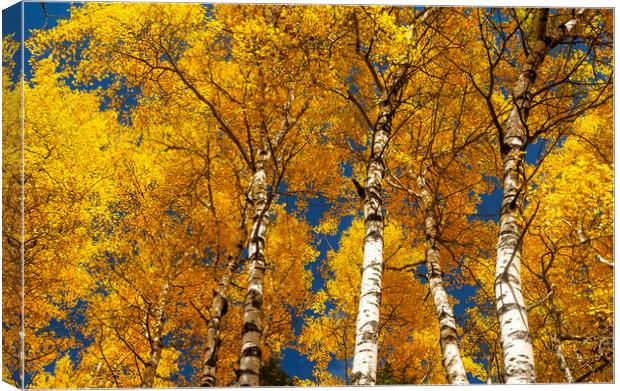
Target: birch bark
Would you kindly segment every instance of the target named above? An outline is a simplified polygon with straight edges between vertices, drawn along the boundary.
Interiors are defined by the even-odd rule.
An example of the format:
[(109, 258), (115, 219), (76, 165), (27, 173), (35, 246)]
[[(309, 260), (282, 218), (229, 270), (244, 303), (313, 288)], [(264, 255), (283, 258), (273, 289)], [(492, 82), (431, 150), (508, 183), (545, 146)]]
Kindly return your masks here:
[[(381, 287), (383, 268), (383, 237), (384, 221), (382, 209), (383, 200), (382, 191), (382, 184), (386, 169), (385, 154), (391, 133), (393, 120), (398, 104), (398, 97), (408, 80), (409, 62), (409, 50), (398, 61), (398, 67), (385, 88), (377, 85), (382, 91), (378, 120), (372, 132), (372, 138), (369, 158), (366, 169), (366, 180), (363, 198), (363, 209), (365, 224), (365, 235), (363, 249), (363, 259), (360, 296), (356, 324), (356, 334), (351, 379), (352, 385), (375, 385), (377, 374), (378, 348), (378, 332), (380, 317)], [(434, 9), (428, 9), (421, 16), (420, 22), (424, 22)], [(409, 37), (412, 41), (413, 27)]]
[(442, 362), (446, 372), (447, 378), (450, 384), (469, 384), (467, 374), (462, 361), (458, 345), (458, 337), (455, 318), (443, 284), (443, 275), (439, 260), (439, 251), (437, 247), (438, 223), (435, 208), (434, 198), (429, 191), (423, 176), (418, 176), (418, 183), (423, 208), (425, 215), (425, 229), (427, 277), (431, 294), (434, 300), (435, 310), (440, 326), (440, 344), (443, 358)]
[(554, 296), (555, 292), (554, 287), (550, 281), (546, 270), (543, 270), (542, 276), (544, 284), (548, 293), (545, 300), (548, 302), (550, 315), (554, 323), (555, 333), (552, 345), (555, 353), (559, 369), (564, 376), (567, 383), (572, 383), (574, 380), (572, 373), (562, 349), (562, 326), (563, 324), (562, 315), (555, 304), (555, 298)]
[(373, 141), (371, 157), (367, 169), (367, 178), (365, 186), (366, 193), (363, 202), (363, 209), (365, 224), (364, 252), (361, 285), (361, 289), (356, 326), (356, 338), (351, 378), (354, 385), (374, 385), (376, 381), (378, 342), (379, 310), (381, 295), (381, 282), (383, 270), (383, 233), (384, 223), (382, 211), (382, 196), (381, 192), (385, 166), (383, 152), (387, 145), (391, 122), (391, 107), (388, 103), (382, 111), (377, 129), (373, 134)]
[(250, 265), (248, 286), (244, 306), (242, 345), (240, 356), (240, 366), (238, 380), (239, 386), (250, 386), (255, 387), (259, 386), (259, 373), (261, 365), (261, 355), (260, 342), (262, 335), (262, 313), (263, 291), (263, 279), (266, 266), (264, 257), (265, 235), (269, 222), (269, 212), (267, 208), (267, 191), (265, 165), (268, 157), (267, 148), (260, 150), (253, 179), (252, 192), (252, 201), (254, 209), (254, 219), (249, 244), (249, 254)]
[(531, 88), (535, 81), (538, 69), (549, 51), (564, 39), (573, 29), (583, 10), (578, 11), (576, 18), (571, 19), (548, 36), (547, 27), (548, 9), (540, 9), (536, 30), (539, 36), (527, 58), (513, 90), (513, 105), (504, 129), (502, 140), (503, 178), (503, 196), (500, 214), (500, 228), (498, 238), (496, 262), (495, 285), (496, 306), (500, 325), (501, 344), (504, 356), (505, 379), (507, 383), (531, 383), (535, 381), (535, 370), (532, 343), (527, 320), (527, 313), (523, 298), (520, 269), (521, 265), (521, 239), (523, 228), (522, 223), (524, 199), (523, 192), (525, 175), (524, 170), (524, 157), (528, 141), (527, 120), (532, 99)]
[(156, 322), (151, 342), (151, 350), (149, 359), (145, 364), (145, 368), (140, 387), (145, 388), (152, 388), (163, 349), (162, 342), (164, 322), (164, 307), (169, 291), (169, 285), (168, 283), (164, 286), (164, 290), (158, 301), (156, 312)]
[(228, 291), (231, 281), (237, 269), (245, 247), (246, 237), (246, 214), (244, 209), (240, 231), (242, 236), (237, 246), (238, 250), (237, 254), (229, 256), (225, 271), (213, 293), (213, 297), (211, 307), (209, 312), (210, 316), (207, 332), (207, 339), (206, 348), (203, 357), (203, 362), (202, 371), (199, 383), (200, 387), (211, 387), (215, 386), (217, 378), (216, 377), (218, 353), (221, 342), (220, 337), (220, 322), (227, 312), (229, 300)]
[(557, 336), (554, 340), (554, 344), (556, 357), (558, 364), (560, 370), (563, 374), (567, 383), (573, 383), (574, 379), (572, 375), (572, 372), (570, 368), (563, 352), (561, 340)]
[(174, 263), (167, 276), (166, 281), (159, 295), (155, 310), (155, 324), (153, 328), (153, 333), (149, 336), (151, 348), (149, 359), (145, 362), (145, 368), (140, 387), (145, 388), (153, 388), (153, 386), (158, 366), (161, 359), (163, 344), (162, 340), (165, 323), (165, 307), (169, 301), (171, 285), (171, 281), (178, 266), (182, 260), (180, 256)]

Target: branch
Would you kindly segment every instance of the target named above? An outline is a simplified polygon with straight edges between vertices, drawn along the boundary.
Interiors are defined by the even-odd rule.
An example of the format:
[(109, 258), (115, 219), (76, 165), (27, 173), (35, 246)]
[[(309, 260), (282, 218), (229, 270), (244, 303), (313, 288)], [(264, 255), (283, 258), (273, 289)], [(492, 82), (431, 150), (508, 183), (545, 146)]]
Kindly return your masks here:
[(417, 267), (425, 264), (424, 260), (420, 261), (419, 261), (401, 266), (402, 267), (398, 267), (386, 266), (385, 269), (388, 270), (397, 271), (401, 271), (406, 270), (404, 271), (409, 271), (416, 268)]
[(189, 300), (189, 302), (199, 315), (205, 322), (207, 325), (211, 324), (211, 320), (210, 314), (208, 319), (203, 313), (195, 304), (192, 300)]
[(545, 297), (538, 301), (529, 305), (526, 307), (526, 311), (528, 312), (537, 307), (541, 305), (550, 298), (553, 294), (554, 293), (552, 289)]

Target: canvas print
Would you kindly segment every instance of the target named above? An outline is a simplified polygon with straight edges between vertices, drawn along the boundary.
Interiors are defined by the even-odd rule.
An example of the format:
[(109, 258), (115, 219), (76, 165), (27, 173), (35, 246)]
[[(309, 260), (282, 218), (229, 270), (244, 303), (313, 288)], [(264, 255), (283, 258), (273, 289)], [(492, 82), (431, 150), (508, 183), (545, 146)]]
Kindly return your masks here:
[(613, 9), (592, 8), (517, 8), (407, 5), (251, 4), (136, 2), (34, 2), (17, 3), (3, 11), (2, 78), (2, 380), (14, 386), (31, 389), (454, 384), (613, 382), (614, 272), (613, 241)]

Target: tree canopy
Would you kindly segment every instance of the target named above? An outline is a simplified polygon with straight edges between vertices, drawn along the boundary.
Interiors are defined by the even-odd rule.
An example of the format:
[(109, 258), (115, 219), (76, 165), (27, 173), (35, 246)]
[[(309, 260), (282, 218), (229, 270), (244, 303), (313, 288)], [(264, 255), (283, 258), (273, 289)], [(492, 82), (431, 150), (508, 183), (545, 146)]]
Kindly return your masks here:
[(20, 37), (3, 34), (3, 381), (32, 388), (96, 388), (291, 385), (613, 382), (614, 261), (613, 256), (613, 9), (581, 9), (138, 3), (63, 4), (64, 17), (51, 17), (41, 4), (27, 3), (26, 12), (44, 12), (45, 24), (28, 32), (23, 43), (28, 63), (19, 70)]

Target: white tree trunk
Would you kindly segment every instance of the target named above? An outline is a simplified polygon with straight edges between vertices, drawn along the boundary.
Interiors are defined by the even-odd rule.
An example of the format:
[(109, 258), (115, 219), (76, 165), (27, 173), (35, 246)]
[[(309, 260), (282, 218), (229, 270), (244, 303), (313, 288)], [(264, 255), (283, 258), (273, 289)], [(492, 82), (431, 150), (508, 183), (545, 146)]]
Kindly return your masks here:
[(556, 336), (554, 343), (556, 357), (558, 364), (559, 368), (563, 374), (565, 378), (566, 382), (571, 383), (575, 382), (573, 376), (562, 349), (562, 343), (560, 339)]
[(153, 328), (153, 332), (150, 336), (150, 344), (151, 349), (149, 358), (146, 362), (144, 372), (140, 386), (144, 388), (152, 388), (155, 380), (157, 370), (161, 357), (163, 348), (162, 341), (165, 322), (164, 316), (165, 312), (165, 308), (169, 300), (171, 285), (171, 281), (176, 270), (182, 259), (180, 256), (174, 263), (167, 276), (163, 288), (159, 295), (155, 310), (155, 324)]
[[(540, 9), (536, 30), (538, 35), (537, 40), (527, 58), (513, 91), (513, 106), (505, 126), (502, 142), (503, 174), (503, 196), (496, 258), (495, 291), (496, 303), (500, 326), (501, 343), (504, 355), (504, 367), (506, 383), (535, 383), (535, 371), (533, 351), (521, 285), (521, 249), (524, 194), (524, 160), (528, 139), (526, 123), (532, 98), (530, 90), (535, 81), (538, 68), (550, 50), (563, 40), (565, 36), (571, 32), (578, 19), (571, 19), (559, 28), (550, 36), (546, 36), (548, 9)], [(581, 9), (577, 15), (584, 14)]]
[(504, 355), (504, 366), (506, 383), (530, 383), (535, 381), (534, 360), (531, 340), (527, 320), (527, 313), (522, 292), (520, 271), (521, 261), (521, 242), (522, 227), (521, 223), (523, 208), (523, 197), (519, 195), (524, 175), (521, 149), (517, 146), (509, 155), (504, 158), (504, 192), (500, 222), (500, 230), (497, 250), (495, 284), (495, 292), (497, 309), (500, 325), (501, 343)]
[(269, 214), (267, 208), (267, 191), (265, 165), (268, 155), (267, 149), (262, 149), (259, 154), (253, 180), (252, 200), (254, 208), (254, 219), (249, 244), (249, 255), (250, 265), (248, 286), (244, 306), (242, 346), (240, 356), (240, 366), (238, 380), (239, 386), (259, 386), (259, 373), (261, 365), (261, 355), (260, 342), (262, 334), (263, 279), (266, 266), (264, 257), (265, 235), (269, 222)]
[[(391, 133), (393, 117), (399, 104), (398, 99), (410, 76), (408, 72), (411, 64), (408, 63), (409, 50), (396, 62), (400, 64), (385, 87), (376, 85), (382, 92), (379, 115), (377, 122), (372, 132), (371, 151), (366, 170), (367, 177), (363, 194), (363, 208), (365, 223), (364, 251), (361, 282), (361, 288), (356, 325), (356, 334), (351, 379), (352, 385), (372, 385), (376, 384), (378, 355), (378, 333), (380, 317), (381, 287), (383, 268), (383, 237), (384, 221), (382, 211), (382, 184), (386, 168), (385, 155)], [(426, 9), (420, 17), (419, 23), (424, 23), (435, 9)], [(414, 27), (410, 26), (409, 39), (414, 47), (413, 39)]]
[(209, 313), (210, 315), (207, 332), (207, 339), (206, 348), (203, 357), (203, 364), (202, 371), (199, 383), (200, 387), (214, 387), (216, 384), (216, 377), (218, 354), (221, 342), (220, 337), (220, 324), (221, 320), (227, 312), (229, 303), (228, 290), (232, 279), (242, 256), (246, 238), (245, 212), (242, 218), (241, 231), (242, 238), (238, 244), (238, 254), (230, 255), (224, 273), (220, 279), (218, 286), (214, 289), (212, 303)]
[(367, 168), (367, 177), (363, 202), (363, 208), (365, 223), (365, 232), (363, 265), (361, 281), (361, 289), (356, 326), (356, 338), (351, 377), (352, 385), (374, 385), (376, 380), (378, 353), (378, 330), (380, 317), (379, 310), (381, 298), (381, 284), (383, 269), (383, 232), (384, 224), (382, 210), (382, 182), (385, 168), (384, 157), (384, 152), (388, 142), (392, 116), (392, 107), (387, 101), (381, 113), (377, 128), (373, 135), (372, 153)]
[(439, 251), (437, 247), (438, 223), (436, 215), (434, 198), (428, 190), (424, 176), (418, 176), (418, 184), (425, 216), (426, 256), (427, 276), (431, 294), (434, 300), (435, 310), (440, 326), (440, 344), (443, 358), (442, 362), (445, 369), (447, 378), (450, 384), (469, 384), (467, 374), (462, 361), (458, 345), (457, 327), (453, 311), (443, 284), (443, 276), (439, 260)]

